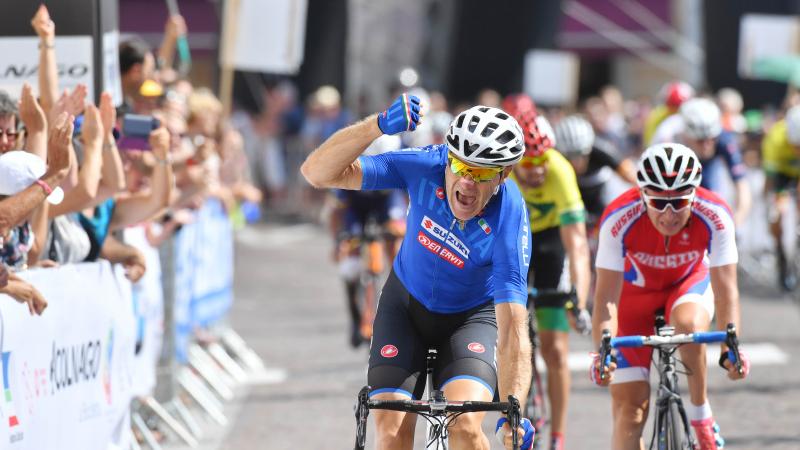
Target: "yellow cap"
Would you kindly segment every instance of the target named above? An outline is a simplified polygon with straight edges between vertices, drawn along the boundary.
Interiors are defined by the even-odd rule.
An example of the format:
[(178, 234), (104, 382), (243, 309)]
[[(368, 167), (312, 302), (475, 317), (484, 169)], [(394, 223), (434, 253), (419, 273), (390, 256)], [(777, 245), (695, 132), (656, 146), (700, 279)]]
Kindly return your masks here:
[(140, 88), (139, 93), (144, 97), (159, 97), (165, 93), (161, 84), (153, 80), (148, 79), (144, 81)]

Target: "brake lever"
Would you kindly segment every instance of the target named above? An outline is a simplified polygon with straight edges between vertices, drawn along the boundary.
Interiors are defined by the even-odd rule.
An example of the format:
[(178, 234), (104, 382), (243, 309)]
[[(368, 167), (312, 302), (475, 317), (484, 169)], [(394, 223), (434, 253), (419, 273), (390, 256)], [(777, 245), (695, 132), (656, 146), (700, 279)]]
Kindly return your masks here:
[(732, 323), (728, 323), (727, 328), (726, 344), (728, 347), (728, 356), (731, 361), (740, 375), (744, 374), (744, 369), (739, 350), (739, 344), (735, 325)]
[(611, 335), (609, 329), (604, 329), (602, 333), (601, 345), (599, 351), (600, 362), (600, 366), (599, 375), (601, 380), (605, 380), (606, 376), (605, 370), (607, 366), (610, 355), (611, 349)]
[(510, 406), (507, 415), (512, 433), (512, 449), (517, 450), (520, 448), (519, 443), (518, 431), (521, 421), (521, 409), (519, 401), (512, 395), (508, 395), (508, 401)]

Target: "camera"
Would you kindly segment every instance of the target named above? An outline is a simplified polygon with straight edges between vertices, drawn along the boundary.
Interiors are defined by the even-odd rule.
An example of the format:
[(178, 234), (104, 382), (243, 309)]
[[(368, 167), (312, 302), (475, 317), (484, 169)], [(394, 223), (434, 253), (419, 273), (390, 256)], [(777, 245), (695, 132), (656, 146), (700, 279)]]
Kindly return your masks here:
[(126, 114), (123, 119), (120, 139), (118, 143), (118, 148), (122, 150), (151, 150), (148, 140), (151, 132), (160, 126), (160, 121), (151, 116), (132, 114)]

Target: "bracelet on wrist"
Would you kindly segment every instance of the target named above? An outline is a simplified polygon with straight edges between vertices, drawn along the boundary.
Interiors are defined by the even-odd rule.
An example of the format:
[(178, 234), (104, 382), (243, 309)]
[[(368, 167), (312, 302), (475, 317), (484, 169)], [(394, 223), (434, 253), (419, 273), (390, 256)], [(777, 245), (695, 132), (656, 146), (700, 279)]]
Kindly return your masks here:
[(43, 49), (54, 49), (55, 47), (54, 42), (39, 41), (38, 47), (40, 50)]
[(157, 163), (157, 164), (167, 166), (165, 165), (169, 165), (173, 162), (172, 161), (171, 155), (167, 155), (167, 157), (163, 159), (154, 156)]
[(38, 179), (34, 181), (34, 183), (40, 186), (48, 197), (51, 193), (52, 195), (53, 190), (45, 181), (41, 179)]

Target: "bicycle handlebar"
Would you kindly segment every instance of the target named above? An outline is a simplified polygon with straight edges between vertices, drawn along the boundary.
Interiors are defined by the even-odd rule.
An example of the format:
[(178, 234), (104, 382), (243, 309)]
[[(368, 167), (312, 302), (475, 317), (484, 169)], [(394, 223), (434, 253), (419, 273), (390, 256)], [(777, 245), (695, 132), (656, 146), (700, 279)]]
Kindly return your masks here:
[[(356, 413), (357, 419), (361, 419), (359, 406), (364, 409), (363, 420), (366, 420), (367, 410), (376, 409), (427, 414), (456, 413), (495, 411), (506, 413), (511, 430), (517, 430), (522, 421), (520, 402), (512, 395), (508, 395), (508, 402), (459, 401), (446, 402), (411, 400), (368, 400), (369, 386), (363, 388), (359, 395), (359, 402)], [(520, 449), (519, 435), (513, 431), (512, 436), (512, 444), (514, 449)], [(358, 434), (356, 449), (364, 449), (364, 436)]]
[(391, 410), (396, 411), (413, 412), (417, 413), (422, 412), (426, 412), (430, 413), (439, 411), (450, 412), (481, 412), (492, 411), (507, 412), (513, 408), (510, 402), (488, 402), (474, 401), (452, 402), (443, 402), (439, 404), (434, 402), (410, 400), (369, 400), (367, 404), (369, 409)]
[(603, 329), (601, 345), (599, 352), (600, 358), (600, 379), (605, 379), (605, 369), (609, 363), (611, 348), (635, 348), (644, 346), (659, 347), (667, 347), (693, 343), (708, 343), (725, 342), (728, 347), (728, 357), (741, 375), (744, 369), (741, 360), (735, 324), (729, 323), (725, 331), (700, 332), (667, 336), (654, 335), (650, 336), (626, 336), (611, 338), (609, 330)]

